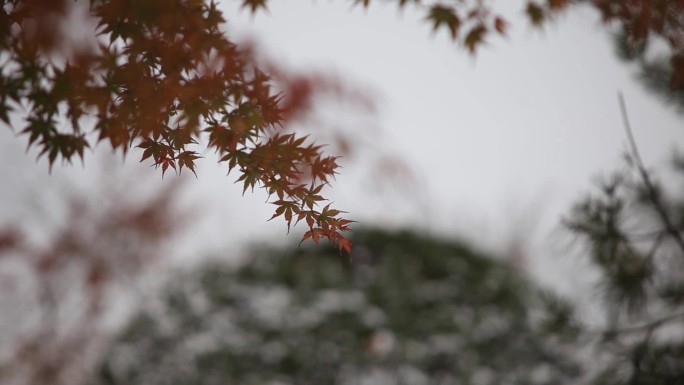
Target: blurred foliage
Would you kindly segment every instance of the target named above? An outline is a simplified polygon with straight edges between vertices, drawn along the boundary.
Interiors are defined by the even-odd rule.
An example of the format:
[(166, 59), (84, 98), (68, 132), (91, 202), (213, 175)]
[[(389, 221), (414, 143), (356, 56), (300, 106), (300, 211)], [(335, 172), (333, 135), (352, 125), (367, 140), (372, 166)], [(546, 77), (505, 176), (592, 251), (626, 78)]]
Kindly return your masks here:
[[(409, 232), (355, 231), (355, 249), (348, 261), (332, 249), (311, 248), (258, 253), (236, 268), (212, 265), (173, 280), (162, 298), (146, 306), (109, 352), (94, 383), (98, 385), (135, 384), (235, 383), (246, 384), (567, 384), (655, 385), (684, 383), (684, 203), (675, 190), (669, 190), (643, 165), (635, 146), (623, 169), (602, 180), (598, 191), (579, 202), (564, 223), (586, 244), (588, 257), (598, 273), (603, 319), (580, 320), (570, 301), (536, 287), (508, 265), (482, 255), (461, 244), (441, 241)], [(676, 172), (684, 172), (684, 158), (675, 159)]]
[[(605, 326), (585, 332), (590, 336), (594, 336), (599, 348), (605, 352), (604, 365), (591, 383), (600, 384), (684, 384), (684, 243), (682, 239), (684, 227), (684, 200), (678, 195), (666, 194), (665, 188), (646, 170), (638, 157), (638, 153), (627, 156), (627, 167), (602, 181), (599, 192), (578, 203), (566, 223), (588, 246), (587, 250), (591, 263), (600, 273), (600, 285), (605, 314)], [(679, 167), (678, 172), (684, 172), (684, 168)]]
[[(621, 31), (625, 42), (631, 47), (638, 47), (655, 42), (663, 47), (663, 61), (659, 63), (666, 75), (662, 79), (670, 90), (684, 90), (684, 1), (678, 0), (523, 0), (521, 10), (531, 25), (540, 28), (556, 19), (566, 11), (581, 6), (589, 6), (598, 12), (603, 23), (609, 30), (617, 26)], [(434, 31), (444, 30), (450, 37), (453, 42), (464, 48), (471, 54), (475, 54), (480, 47), (486, 44), (491, 36), (506, 36), (510, 23), (498, 12), (495, 0), (385, 0), (394, 3), (401, 9), (412, 7), (423, 13), (428, 24), (432, 25)], [(243, 6), (254, 12), (267, 9), (269, 0), (242, 0)], [(353, 4), (367, 8), (380, 0), (347, 0)]]
[(97, 384), (423, 384), (556, 384), (580, 374), (579, 367), (568, 352), (577, 330), (569, 305), (549, 293), (541, 293), (514, 269), (457, 243), (444, 242), (408, 232), (391, 233), (373, 230), (354, 230), (355, 247), (351, 263), (332, 249), (312, 248), (256, 254), (238, 269), (214, 264), (172, 280), (160, 301), (147, 305), (112, 348), (102, 366)]
[[(82, 385), (97, 365), (113, 334), (123, 321), (126, 300), (150, 279), (150, 272), (158, 274), (159, 261), (167, 258), (172, 240), (180, 234), (191, 215), (180, 207), (180, 189), (178, 183), (167, 183), (162, 190), (143, 198), (139, 175), (123, 175), (105, 168), (94, 192), (78, 192), (47, 188), (41, 198), (30, 201), (31, 209), (13, 221), (0, 224), (0, 382), (4, 385)], [(130, 187), (131, 183), (139, 183), (134, 191)], [(49, 210), (40, 208), (50, 204)]]
[(666, 87), (673, 91), (681, 91), (684, 87), (684, 23), (684, 2), (676, 0), (608, 0), (575, 1), (559, 0), (547, 0), (548, 2), (581, 3), (589, 3), (599, 11), (604, 22), (609, 25), (616, 26), (620, 30), (624, 44), (633, 52), (637, 52), (650, 45), (660, 45), (662, 49), (663, 67), (667, 70)]
[(631, 42), (628, 34), (623, 30), (620, 31), (613, 34), (613, 43), (617, 57), (625, 62), (633, 64), (637, 66), (636, 78), (644, 87), (647, 90), (666, 103), (675, 107), (679, 113), (684, 113), (684, 90), (680, 89), (673, 89), (669, 83), (674, 75), (667, 53), (655, 42), (642, 41), (637, 43)]
[[(351, 265), (331, 249), (302, 249), (288, 253), (271, 252), (235, 270), (216, 265), (172, 282), (164, 300), (146, 308), (111, 351), (96, 381), (104, 384), (263, 383), (323, 384), (328, 383), (554, 384), (581, 379), (598, 384), (684, 384), (684, 350), (683, 203), (668, 196), (633, 152), (626, 170), (605, 182), (599, 194), (580, 202), (566, 224), (587, 242), (590, 259), (599, 272), (606, 313), (605, 326), (593, 328), (576, 323), (571, 305), (549, 293), (541, 292), (510, 268), (463, 247), (407, 233), (358, 232)], [(203, 140), (236, 172), (245, 190), (261, 186), (274, 199), (275, 217), (282, 216), (289, 226), (302, 221), (309, 227), (303, 239), (328, 239), (340, 249), (351, 253), (351, 243), (340, 234), (350, 228), (341, 211), (323, 205), (322, 189), (335, 175), (338, 160), (304, 137), (282, 131), (281, 126), (311, 103), (313, 81), (303, 82), (287, 98), (287, 80), (272, 78), (279, 68), (264, 68), (246, 47), (234, 43), (221, 30), (225, 19), (213, 0), (91, 0), (81, 27), (97, 24), (86, 44), (76, 44), (69, 21), (79, 3), (63, 0), (4, 0), (0, 12), (0, 122), (20, 131), (50, 164), (84, 157), (84, 151), (102, 140), (125, 153), (132, 145), (142, 149), (142, 158), (163, 169), (194, 169)], [(24, 373), (35, 382), (69, 382), (93, 341), (98, 341), (101, 304), (117, 265), (103, 250), (129, 256), (131, 246), (146, 249), (168, 235), (167, 220), (157, 207), (105, 223), (95, 234), (119, 235), (112, 243), (93, 251), (93, 226), (68, 227), (48, 250), (31, 250), (14, 230), (0, 233), (0, 251), (21, 255), (36, 278), (39, 304), (47, 321), (0, 365), (2, 378), (21, 378)], [(639, 63), (645, 85), (680, 106), (684, 77), (684, 0), (539, 0), (521, 2), (531, 24), (541, 26), (567, 9), (583, 3), (599, 11), (603, 21), (620, 29), (616, 45), (622, 58)], [(474, 54), (492, 34), (505, 35), (508, 25), (488, 0), (418, 1), (395, 0), (399, 7), (416, 6), (434, 30), (443, 30), (460, 46)], [(79, 265), (85, 313), (65, 332), (49, 321), (70, 310), (53, 295), (74, 277), (70, 260), (75, 257), (87, 261)], [(598, 349), (586, 358), (594, 363), (581, 372), (577, 354), (581, 341), (591, 341)], [(253, 13), (267, 8), (268, 0), (243, 0), (243, 6)], [(74, 205), (74, 218), (79, 219), (84, 208)], [(373, 0), (352, 0), (356, 4), (369, 7)]]

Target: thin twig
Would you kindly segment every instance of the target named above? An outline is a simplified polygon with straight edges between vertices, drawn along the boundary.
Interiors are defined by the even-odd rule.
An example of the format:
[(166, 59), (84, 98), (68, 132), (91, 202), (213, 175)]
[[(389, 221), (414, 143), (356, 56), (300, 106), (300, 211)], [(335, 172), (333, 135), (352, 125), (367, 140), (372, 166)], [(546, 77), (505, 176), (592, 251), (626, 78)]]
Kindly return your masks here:
[(608, 332), (618, 334), (626, 334), (638, 332), (645, 330), (652, 332), (663, 325), (681, 318), (684, 318), (684, 312), (671, 314), (643, 324), (635, 325), (612, 329), (607, 329), (597, 326), (588, 328), (588, 332), (591, 334), (596, 334), (600, 335)]
[(684, 317), (684, 313), (675, 313), (644, 324), (631, 326), (618, 329), (614, 330), (615, 332), (620, 333), (626, 333), (637, 332), (645, 329), (651, 332), (655, 329), (667, 323), (678, 319)]
[(654, 240), (651, 248), (646, 257), (650, 259), (653, 259), (655, 254), (660, 246), (663, 240), (665, 239), (666, 233), (662, 232), (661, 233), (657, 235), (656, 239)]
[(643, 182), (647, 190), (648, 196), (656, 211), (662, 221), (666, 231), (673, 237), (678, 246), (684, 255), (684, 238), (671, 219), (654, 185), (651, 180), (642, 160), (639, 153), (629, 121), (624, 98), (621, 92), (618, 92), (618, 97), (625, 129), (629, 142), (631, 154), (639, 172)]

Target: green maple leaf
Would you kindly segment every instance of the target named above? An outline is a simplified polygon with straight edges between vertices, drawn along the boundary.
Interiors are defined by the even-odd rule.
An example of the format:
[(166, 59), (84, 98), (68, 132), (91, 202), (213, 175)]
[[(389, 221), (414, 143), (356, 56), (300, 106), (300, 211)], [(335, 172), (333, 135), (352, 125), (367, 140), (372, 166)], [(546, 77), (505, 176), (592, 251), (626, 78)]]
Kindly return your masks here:
[(267, 11), (267, 0), (244, 0), (242, 6), (242, 7), (246, 8), (250, 8), (250, 12), (254, 13), (261, 8), (262, 8)]
[(541, 25), (545, 17), (543, 8), (539, 5), (533, 2), (528, 2), (527, 6), (525, 11), (529, 18), (532, 23), (537, 26)]
[(456, 39), (461, 23), (460, 19), (453, 8), (441, 5), (432, 5), (428, 14), (427, 19), (433, 23), (433, 30), (437, 30), (443, 26), (449, 29), (452, 39)]

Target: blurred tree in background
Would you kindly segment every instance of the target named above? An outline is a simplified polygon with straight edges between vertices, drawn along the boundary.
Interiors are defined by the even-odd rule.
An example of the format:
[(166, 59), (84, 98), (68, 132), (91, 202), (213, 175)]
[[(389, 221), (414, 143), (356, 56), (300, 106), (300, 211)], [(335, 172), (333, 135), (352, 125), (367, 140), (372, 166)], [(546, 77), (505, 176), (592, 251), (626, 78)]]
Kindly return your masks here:
[[(172, 284), (164, 301), (148, 306), (112, 349), (95, 382), (107, 384), (190, 382), (232, 383), (517, 383), (684, 384), (683, 203), (678, 195), (668, 194), (642, 163), (634, 146), (626, 170), (606, 182), (599, 194), (580, 202), (566, 224), (588, 242), (590, 259), (599, 272), (606, 313), (605, 325), (582, 325), (575, 322), (570, 305), (548, 294), (542, 294), (512, 269), (461, 247), (407, 233), (358, 232), (351, 267), (332, 251), (307, 249), (259, 258), (235, 270), (214, 266)], [(293, 117), (310, 106), (321, 79), (289, 79), (275, 64), (258, 61), (248, 47), (237, 44), (222, 33), (223, 16), (214, 2), (190, 0), (91, 0), (79, 28), (65, 22), (87, 7), (67, 0), (5, 0), (0, 11), (0, 120), (22, 134), (51, 163), (71, 160), (102, 140), (125, 153), (132, 147), (141, 147), (141, 157), (162, 169), (194, 170), (199, 148), (214, 149), (230, 170), (237, 170), (245, 190), (261, 186), (274, 198), (275, 217), (283, 216), (288, 225), (302, 221), (309, 227), (303, 239), (327, 238), (340, 249), (350, 251), (351, 245), (341, 234), (349, 225), (339, 211), (323, 205), (322, 189), (336, 173), (337, 157), (324, 155), (319, 145), (286, 130)], [(111, 337), (106, 328), (108, 293), (120, 286), (116, 271), (136, 272), (173, 232), (172, 200), (162, 198), (138, 209), (116, 207), (102, 217), (90, 218), (87, 207), (76, 201), (62, 230), (42, 249), (21, 241), (21, 232), (9, 228), (0, 237), (4, 267), (16, 262), (34, 286), (12, 298), (12, 283), (3, 276), (3, 295), (36, 309), (35, 323), (0, 355), (0, 381), (27, 385), (37, 383), (71, 384), (83, 382)], [(542, 0), (520, 2), (530, 22), (539, 27), (571, 7), (582, 5), (598, 10), (609, 31), (618, 31), (621, 56), (638, 63), (645, 85), (679, 104), (684, 80), (684, 0)], [(473, 54), (492, 34), (505, 35), (508, 25), (489, 1), (395, 1), (401, 8), (411, 4), (424, 12), (433, 29), (445, 29), (455, 42)], [(243, 0), (244, 6), (255, 13), (267, 6), (267, 0)], [(353, 1), (367, 7), (372, 0)]]
[[(590, 262), (599, 273), (599, 284), (605, 319), (605, 325), (586, 328), (585, 334), (596, 343), (602, 362), (591, 382), (595, 384), (684, 384), (684, 202), (680, 193), (668, 194), (666, 189), (644, 165), (635, 147), (627, 159), (626, 168), (603, 180), (600, 191), (579, 202), (565, 224), (586, 243)], [(684, 172), (684, 162), (680, 159), (675, 162), (677, 173)]]
[(376, 230), (355, 230), (351, 265), (332, 248), (313, 248), (256, 253), (237, 269), (215, 264), (173, 279), (160, 300), (147, 304), (108, 353), (96, 383), (103, 384), (359, 384), (559, 384), (580, 374), (578, 364), (568, 350), (576, 332), (567, 304), (538, 289), (508, 265), (479, 254), (461, 244), (436, 240), (409, 232), (390, 233)]
[[(0, 341), (0, 383), (8, 385), (71, 385), (84, 383), (130, 311), (131, 297), (140, 296), (140, 288), (149, 286), (164, 264), (171, 250), (172, 242), (188, 217), (179, 206), (179, 183), (170, 184), (145, 199), (141, 199), (140, 182), (135, 174), (124, 177), (110, 170), (102, 173), (99, 187), (94, 194), (77, 194), (72, 190), (49, 196), (50, 212), (39, 211), (43, 202), (32, 202), (32, 209), (18, 220), (0, 226)], [(32, 223), (30, 216), (35, 216), (38, 224)]]
[[(371, 384), (616, 384), (655, 385), (684, 383), (684, 241), (684, 204), (678, 194), (668, 194), (653, 172), (646, 170), (634, 146), (624, 169), (603, 180), (600, 191), (579, 202), (564, 223), (586, 244), (590, 261), (598, 273), (602, 318), (580, 321), (570, 302), (536, 288), (509, 265), (481, 255), (460, 244), (435, 240), (408, 232), (392, 233), (369, 230), (355, 230), (351, 264), (331, 249), (308, 248), (292, 251), (256, 253), (240, 267), (211, 265), (173, 280), (161, 298), (146, 305), (110, 350), (94, 383), (99, 385), (188, 383)], [(676, 172), (684, 172), (684, 160), (675, 161)]]

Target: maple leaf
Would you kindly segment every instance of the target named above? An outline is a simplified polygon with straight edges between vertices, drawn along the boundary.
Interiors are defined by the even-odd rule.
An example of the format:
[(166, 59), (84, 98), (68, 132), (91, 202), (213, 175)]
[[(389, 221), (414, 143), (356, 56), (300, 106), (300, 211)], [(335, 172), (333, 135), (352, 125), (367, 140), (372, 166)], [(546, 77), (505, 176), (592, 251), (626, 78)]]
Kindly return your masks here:
[(487, 28), (482, 24), (478, 24), (478, 25), (471, 29), (465, 38), (464, 43), (467, 48), (472, 55), (474, 53), (478, 45), (484, 43), (484, 37), (487, 32)]
[(450, 32), (452, 39), (456, 39), (461, 22), (455, 10), (451, 7), (440, 5), (433, 5), (430, 9), (427, 19), (433, 22), (433, 30), (436, 31), (442, 26), (446, 27)]
[(319, 215), (319, 220), (322, 221), (328, 221), (339, 215), (342, 211), (334, 209), (330, 209), (330, 203), (323, 208), (323, 209)]
[(183, 172), (182, 171), (183, 167), (190, 169), (197, 178), (197, 175), (195, 169), (195, 165), (194, 161), (201, 157), (194, 151), (185, 151), (178, 155), (177, 159), (179, 167), (179, 173)]
[(503, 18), (499, 17), (495, 17), (494, 24), (495, 30), (501, 35), (505, 35), (508, 24)]
[(354, 0), (354, 2), (353, 6), (361, 5), (365, 8), (367, 8), (369, 6), (370, 2), (370, 0)]
[(669, 84), (671, 90), (677, 90), (681, 89), (684, 84), (684, 55), (677, 55), (672, 57), (670, 61), (673, 69), (671, 77)]
[(0, 105), (0, 120), (6, 124), (7, 125), (11, 124), (10, 123), (9, 113), (13, 111), (14, 109), (6, 104), (3, 100)]
[(548, 7), (553, 10), (558, 10), (563, 8), (567, 6), (568, 4), (568, 0), (547, 0)]
[(315, 244), (318, 244), (320, 242), (320, 238), (325, 235), (323, 229), (319, 228), (314, 228), (310, 230), (306, 232), (305, 232), (300, 243), (300, 244), (310, 238), (314, 241)]
[(176, 170), (176, 163), (174, 159), (170, 158), (166, 158), (159, 163), (161, 165), (162, 169), (162, 179), (169, 167), (174, 168), (172, 169)]
[(539, 5), (533, 2), (528, 2), (527, 6), (525, 11), (533, 25), (539, 26), (544, 20), (545, 16), (543, 8)]
[(338, 246), (340, 251), (344, 250), (347, 254), (351, 254), (352, 248), (352, 242), (345, 238), (341, 238), (338, 242)]
[(258, 9), (264, 8), (262, 9), (267, 10), (267, 0), (244, 0), (242, 6), (244, 8), (250, 8), (251, 13), (256, 13)]
[(403, 8), (410, 2), (417, 4), (421, 3), (420, 2), (420, 0), (399, 0), (399, 7), (402, 8)]

